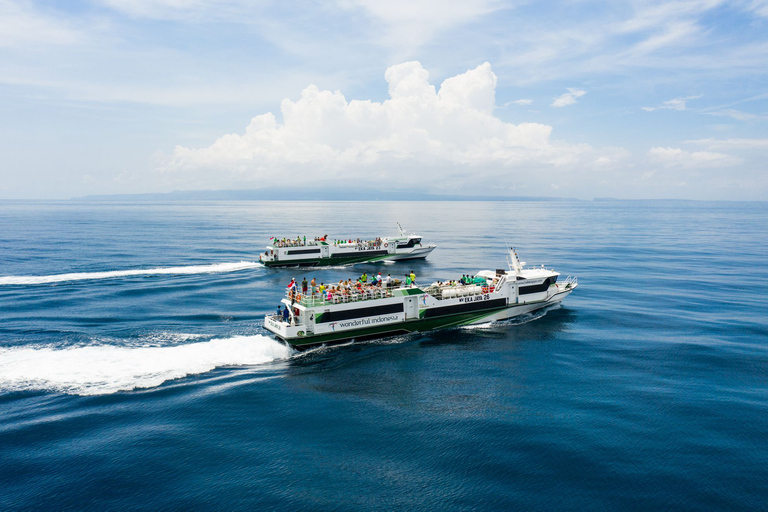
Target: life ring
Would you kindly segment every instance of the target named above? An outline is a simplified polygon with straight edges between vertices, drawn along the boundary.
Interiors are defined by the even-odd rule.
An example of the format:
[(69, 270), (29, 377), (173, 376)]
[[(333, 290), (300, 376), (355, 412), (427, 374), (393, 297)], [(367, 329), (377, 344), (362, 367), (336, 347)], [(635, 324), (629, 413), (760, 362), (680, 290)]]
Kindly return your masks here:
[(301, 300), (302, 296), (301, 294), (297, 294), (297, 297), (296, 299), (299, 303)]
[(384, 246), (385, 248), (389, 246), (388, 245), (387, 243), (384, 243)]

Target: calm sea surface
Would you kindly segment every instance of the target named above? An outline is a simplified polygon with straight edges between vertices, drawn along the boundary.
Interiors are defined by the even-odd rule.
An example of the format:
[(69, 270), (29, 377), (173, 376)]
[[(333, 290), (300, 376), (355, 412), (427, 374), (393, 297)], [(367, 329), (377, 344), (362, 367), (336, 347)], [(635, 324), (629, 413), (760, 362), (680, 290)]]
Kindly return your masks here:
[[(522, 201), (518, 202), (390, 202), (0, 203), (0, 510), (7, 510), (633, 510), (766, 510), (768, 497), (768, 203)], [(507, 245), (515, 245), (522, 260), (577, 276), (581, 286), (559, 307), (502, 325), (444, 330), (298, 353), (273, 340), (262, 327), (263, 316), (275, 309), (291, 277), (330, 281), (380, 271), (397, 277), (413, 269), (422, 283), (458, 277), (465, 273), (504, 267)], [(396, 221), (439, 245), (426, 261), (306, 270), (273, 270), (254, 263), (270, 236), (372, 237), (396, 233)]]

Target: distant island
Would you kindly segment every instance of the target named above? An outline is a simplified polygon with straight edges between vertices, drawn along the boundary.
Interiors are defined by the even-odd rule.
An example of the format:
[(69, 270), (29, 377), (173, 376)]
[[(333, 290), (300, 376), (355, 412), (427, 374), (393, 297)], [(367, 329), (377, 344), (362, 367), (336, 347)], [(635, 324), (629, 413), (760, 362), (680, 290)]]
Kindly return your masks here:
[(332, 188), (310, 188), (299, 190), (288, 188), (270, 188), (251, 190), (179, 190), (167, 193), (117, 194), (91, 195), (75, 198), (71, 200), (88, 201), (145, 201), (149, 202), (160, 201), (262, 201), (266, 200), (337, 201), (577, 201), (573, 198), (534, 196), (467, 195), (461, 194), (435, 194), (397, 190), (348, 189)]

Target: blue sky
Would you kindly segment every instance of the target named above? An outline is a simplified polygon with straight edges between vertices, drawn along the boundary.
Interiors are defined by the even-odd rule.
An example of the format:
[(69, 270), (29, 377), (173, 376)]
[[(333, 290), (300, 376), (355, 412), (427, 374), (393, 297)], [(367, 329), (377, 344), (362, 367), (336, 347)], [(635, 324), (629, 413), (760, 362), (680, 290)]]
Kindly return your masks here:
[(425, 0), (294, 2), (203, 0), (111, 0), (80, 2), (0, 0), (0, 199), (58, 199), (94, 194), (161, 192), (191, 189), (249, 189), (285, 185), (307, 188), (355, 184), (382, 189), (408, 188), (438, 193), (464, 192), (527, 196), (768, 200), (768, 1), (563, 1)]

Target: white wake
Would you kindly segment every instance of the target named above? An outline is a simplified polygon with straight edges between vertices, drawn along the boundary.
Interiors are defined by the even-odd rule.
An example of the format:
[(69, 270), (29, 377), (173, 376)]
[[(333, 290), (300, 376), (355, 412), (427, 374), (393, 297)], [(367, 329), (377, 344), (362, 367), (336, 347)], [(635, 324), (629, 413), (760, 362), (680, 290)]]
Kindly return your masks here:
[(260, 335), (227, 338), (167, 347), (148, 346), (138, 347), (128, 347), (108, 345), (62, 348), (40, 347), (13, 347), (0, 349), (0, 391), (46, 390), (81, 395), (97, 395), (157, 386), (169, 380), (206, 372), (221, 366), (257, 365), (290, 357), (295, 351), (271, 338)]
[(263, 266), (260, 262), (240, 261), (241, 262), (223, 263), (215, 264), (143, 269), (59, 274), (43, 276), (0, 276), (0, 285), (23, 285), (56, 283), (72, 281), (104, 279), (131, 276), (154, 275), (184, 275), (197, 274), (230, 272), (259, 267)]

